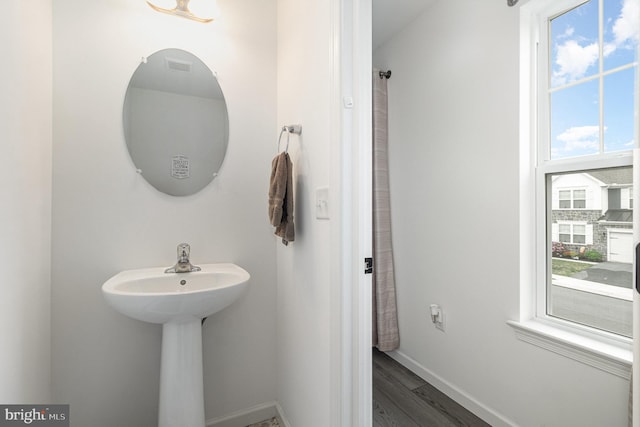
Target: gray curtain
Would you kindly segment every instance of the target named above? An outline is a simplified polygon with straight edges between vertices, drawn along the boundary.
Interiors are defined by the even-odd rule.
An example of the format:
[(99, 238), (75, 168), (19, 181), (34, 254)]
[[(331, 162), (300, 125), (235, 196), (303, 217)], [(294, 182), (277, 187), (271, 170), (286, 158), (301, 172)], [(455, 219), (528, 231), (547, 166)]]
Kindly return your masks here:
[(378, 70), (374, 70), (373, 76), (373, 239), (374, 259), (372, 333), (373, 345), (378, 347), (382, 351), (390, 351), (399, 347), (399, 339), (393, 257), (391, 234), (391, 222), (388, 161), (388, 126), (387, 103), (387, 78), (381, 78)]

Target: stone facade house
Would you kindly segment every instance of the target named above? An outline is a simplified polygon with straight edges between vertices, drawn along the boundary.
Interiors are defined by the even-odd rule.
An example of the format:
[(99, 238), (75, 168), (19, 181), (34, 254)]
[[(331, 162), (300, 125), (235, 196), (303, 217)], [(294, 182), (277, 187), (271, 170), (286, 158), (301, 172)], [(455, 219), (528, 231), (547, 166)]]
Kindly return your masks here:
[(569, 174), (553, 175), (551, 185), (552, 193), (551, 197), (552, 237), (554, 257), (563, 252), (565, 256), (577, 257), (589, 251), (598, 251), (603, 261), (633, 263), (633, 237), (632, 228), (633, 208), (632, 167), (624, 167)]

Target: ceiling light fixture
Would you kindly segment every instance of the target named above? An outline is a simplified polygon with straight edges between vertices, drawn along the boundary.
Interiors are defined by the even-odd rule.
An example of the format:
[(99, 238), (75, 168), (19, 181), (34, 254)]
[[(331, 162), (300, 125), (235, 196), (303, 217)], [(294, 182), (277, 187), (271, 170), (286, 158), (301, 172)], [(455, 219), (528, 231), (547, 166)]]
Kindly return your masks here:
[(176, 0), (176, 5), (173, 9), (169, 9), (157, 6), (147, 0), (147, 4), (153, 9), (159, 12), (165, 13), (186, 18), (192, 20), (203, 23), (207, 23), (213, 21), (217, 16), (217, 12), (218, 10), (214, 0), (208, 0), (211, 6), (208, 12), (214, 17), (208, 18), (204, 18), (196, 15), (189, 10), (188, 5), (190, 0)]

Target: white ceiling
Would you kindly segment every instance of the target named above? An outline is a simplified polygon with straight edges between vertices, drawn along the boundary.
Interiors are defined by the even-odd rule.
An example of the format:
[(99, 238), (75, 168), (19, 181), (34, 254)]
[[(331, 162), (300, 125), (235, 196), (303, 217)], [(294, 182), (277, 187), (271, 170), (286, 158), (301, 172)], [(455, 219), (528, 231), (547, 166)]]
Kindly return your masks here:
[(428, 6), (437, 0), (372, 0), (373, 6), (373, 48), (375, 49), (394, 35), (425, 10)]

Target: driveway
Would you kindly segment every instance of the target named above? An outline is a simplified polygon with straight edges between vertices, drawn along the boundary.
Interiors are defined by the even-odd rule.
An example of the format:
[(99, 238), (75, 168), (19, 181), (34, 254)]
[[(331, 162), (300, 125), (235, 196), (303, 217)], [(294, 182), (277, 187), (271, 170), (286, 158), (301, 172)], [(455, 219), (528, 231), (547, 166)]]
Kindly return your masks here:
[(574, 278), (584, 280), (626, 288), (632, 288), (632, 273), (633, 265), (628, 263), (608, 262), (602, 262), (595, 265), (572, 276)]

